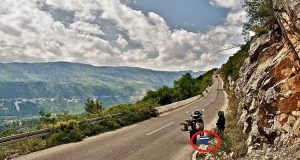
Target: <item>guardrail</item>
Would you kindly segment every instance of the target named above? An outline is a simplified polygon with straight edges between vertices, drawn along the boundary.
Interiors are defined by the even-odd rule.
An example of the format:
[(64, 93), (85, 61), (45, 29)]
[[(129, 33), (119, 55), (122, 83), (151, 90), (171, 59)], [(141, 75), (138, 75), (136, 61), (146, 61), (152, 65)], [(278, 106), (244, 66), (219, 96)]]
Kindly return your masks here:
[(0, 138), (0, 144), (4, 144), (13, 142), (23, 140), (34, 137), (39, 137), (44, 136), (50, 133), (51, 130), (48, 128), (39, 130), (36, 131), (32, 131), (27, 133), (17, 134), (19, 135), (14, 135), (6, 137), (4, 137)]
[(182, 107), (192, 103), (201, 98), (208, 92), (208, 88), (202, 95), (200, 95), (184, 100), (172, 103), (173, 104), (169, 104), (164, 106), (157, 107), (157, 109), (159, 113), (163, 113), (171, 111)]
[[(46, 136), (51, 133), (51, 129), (49, 128), (44, 128), (46, 129), (42, 129), (25, 133), (23, 133), (6, 137), (4, 137), (0, 138), (0, 144), (6, 144), (19, 141), (24, 140), (35, 137), (39, 137)], [(119, 114), (115, 114), (104, 117), (99, 118), (95, 118), (80, 122), (83, 124), (89, 123), (93, 124), (94, 123), (98, 123), (106, 119), (118, 116), (122, 115), (121, 114), (120, 112)]]

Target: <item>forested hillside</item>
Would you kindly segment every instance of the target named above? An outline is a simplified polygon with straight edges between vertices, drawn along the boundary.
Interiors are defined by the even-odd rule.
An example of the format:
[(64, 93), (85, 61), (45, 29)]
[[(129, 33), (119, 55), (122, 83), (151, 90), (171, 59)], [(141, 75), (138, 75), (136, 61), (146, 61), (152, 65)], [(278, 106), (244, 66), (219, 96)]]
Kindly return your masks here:
[(183, 71), (185, 72), (177, 72), (157, 71), (146, 69), (130, 67), (98, 67), (84, 64), (61, 62), (53, 63), (18, 63), (0, 64), (0, 116), (13, 116), (36, 115), (41, 111), (50, 112), (60, 112), (67, 111), (75, 113), (80, 113), (84, 111), (84, 101), (89, 98), (95, 98), (101, 101), (106, 107), (116, 104), (135, 102), (143, 96), (147, 90), (155, 89), (164, 85), (171, 86), (174, 80), (178, 79), (182, 75), (188, 72), (193, 76), (199, 76), (202, 72)]

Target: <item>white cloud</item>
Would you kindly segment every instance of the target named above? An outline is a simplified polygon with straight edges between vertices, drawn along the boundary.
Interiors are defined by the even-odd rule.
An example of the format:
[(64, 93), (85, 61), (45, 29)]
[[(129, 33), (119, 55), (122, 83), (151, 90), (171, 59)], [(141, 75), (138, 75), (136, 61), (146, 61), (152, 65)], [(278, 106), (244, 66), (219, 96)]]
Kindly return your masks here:
[(241, 9), (242, 7), (243, 1), (241, 0), (210, 0), (210, 4), (217, 6), (222, 7), (233, 9)]
[(78, 32), (89, 35), (104, 35), (103, 31), (101, 31), (100, 27), (98, 25), (92, 24), (85, 22), (81, 21), (77, 21), (73, 23), (72, 23), (69, 28), (72, 29), (73, 29), (77, 32)]
[[(52, 61), (69, 61), (85, 63), (90, 63), (96, 65), (126, 65), (150, 68), (164, 70), (185, 70), (189, 69), (198, 70), (202, 70), (220, 66), (230, 54), (228, 51), (216, 54), (217, 50), (227, 47), (233, 43), (241, 43), (242, 39), (241, 35), (242, 30), (241, 26), (245, 19), (245, 12), (240, 7), (239, 3), (232, 3), (241, 1), (233, 0), (226, 1), (218, 0), (212, 0), (211, 3), (221, 7), (232, 8), (224, 24), (210, 28), (207, 32), (201, 33), (195, 33), (184, 30), (171, 30), (164, 19), (155, 13), (151, 12), (145, 15), (140, 11), (134, 10), (117, 0), (71, 0), (67, 1), (55, 0), (39, 0), (38, 4), (33, 1), (22, 0), (16, 1), (4, 0), (0, 5), (0, 26), (0, 62), (24, 61), (29, 62)], [(46, 6), (46, 9), (40, 9)], [(61, 14), (52, 14), (56, 12)], [(106, 25), (110, 22), (110, 26)]]
[(237, 10), (239, 11), (230, 12), (227, 17), (226, 19), (226, 23), (237, 25), (239, 25), (243, 23), (247, 22), (246, 14), (248, 14), (243, 10)]
[(118, 39), (116, 41), (120, 46), (121, 44), (122, 49), (123, 48), (129, 43), (120, 35), (118, 35)]

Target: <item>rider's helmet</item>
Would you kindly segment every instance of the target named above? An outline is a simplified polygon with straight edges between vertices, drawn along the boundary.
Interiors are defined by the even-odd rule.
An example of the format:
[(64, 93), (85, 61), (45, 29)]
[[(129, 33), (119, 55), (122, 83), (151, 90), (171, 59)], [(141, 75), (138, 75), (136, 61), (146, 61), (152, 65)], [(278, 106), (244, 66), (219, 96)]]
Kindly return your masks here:
[(199, 118), (201, 116), (201, 112), (199, 111), (194, 111), (193, 116), (195, 118)]
[(219, 117), (224, 116), (224, 112), (223, 111), (219, 111), (218, 114)]
[(194, 111), (194, 115), (201, 115), (200, 111)]

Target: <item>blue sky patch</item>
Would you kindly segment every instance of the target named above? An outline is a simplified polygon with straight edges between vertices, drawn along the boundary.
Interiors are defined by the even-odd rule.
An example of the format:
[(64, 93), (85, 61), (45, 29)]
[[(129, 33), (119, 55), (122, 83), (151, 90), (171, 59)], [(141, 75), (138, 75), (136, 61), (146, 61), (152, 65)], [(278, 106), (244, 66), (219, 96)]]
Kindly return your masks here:
[(217, 7), (210, 4), (208, 0), (122, 0), (122, 2), (126, 4), (135, 10), (141, 10), (146, 16), (148, 12), (153, 12), (163, 17), (166, 21), (169, 26), (173, 29), (182, 29), (193, 32), (203, 32), (207, 31), (209, 27), (219, 25), (223, 23), (229, 11), (229, 9)]

